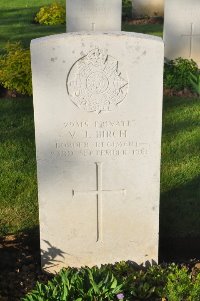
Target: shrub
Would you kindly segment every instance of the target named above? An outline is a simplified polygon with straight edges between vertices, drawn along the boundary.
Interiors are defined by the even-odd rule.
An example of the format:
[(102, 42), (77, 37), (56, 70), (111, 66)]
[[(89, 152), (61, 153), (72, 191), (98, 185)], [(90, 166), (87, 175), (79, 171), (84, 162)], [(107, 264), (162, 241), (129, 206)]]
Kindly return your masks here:
[(125, 7), (132, 7), (132, 1), (130, 0), (123, 0), (122, 2), (122, 6)]
[(197, 274), (195, 279), (193, 279), (193, 285), (192, 289), (190, 293), (190, 300), (193, 301), (199, 301), (200, 299), (200, 273)]
[(177, 59), (169, 61), (169, 62), (165, 64), (164, 73), (164, 86), (165, 88), (174, 89), (178, 91), (182, 90), (185, 88), (191, 89), (192, 88), (191, 79), (191, 73), (195, 75), (198, 71), (198, 67), (196, 63), (191, 59), (191, 60), (181, 58), (177, 58)]
[(122, 15), (123, 19), (130, 18), (132, 17), (132, 1), (130, 0), (123, 0), (122, 3)]
[(91, 268), (87, 268), (77, 269), (70, 268), (61, 270), (61, 271), (58, 275), (54, 277), (52, 281), (49, 281), (47, 285), (37, 283), (36, 289), (32, 293), (27, 295), (23, 300), (26, 301), (57, 301), (55, 300), (64, 301), (84, 301), (82, 300), (92, 301), (96, 300), (101, 301), (105, 300), (106, 301), (117, 300), (117, 294), (119, 294), (122, 286), (118, 284), (117, 280), (111, 272), (104, 267), (100, 268), (95, 267)]
[(64, 24), (65, 22), (65, 7), (61, 4), (57, 2), (55, 2), (47, 6), (41, 7), (39, 11), (36, 15), (35, 19), (34, 19), (36, 23), (47, 25), (53, 25)]
[(157, 265), (146, 268), (141, 266), (135, 267), (135, 265), (129, 262), (121, 262), (114, 265), (106, 265), (99, 268), (95, 267), (91, 268), (83, 268), (79, 269), (71, 268), (61, 270), (47, 285), (39, 283), (37, 283), (36, 289), (23, 298), (23, 301), (98, 301), (115, 301), (119, 300), (128, 301), (144, 300), (153, 301), (157, 300), (180, 301), (200, 301), (200, 275), (199, 270), (191, 271), (185, 267), (180, 267), (174, 264), (162, 266)]
[(186, 300), (190, 301), (190, 294), (192, 290), (193, 286), (192, 284), (191, 277), (187, 268), (183, 266), (180, 270), (177, 266), (174, 265), (169, 268), (169, 272), (165, 289), (165, 297), (166, 295), (168, 301)]
[(21, 94), (28, 95), (32, 95), (32, 89), (31, 68), (30, 51), (23, 48), (20, 42), (14, 43), (7, 43), (5, 50), (5, 54), (0, 57), (0, 82), (3, 87)]
[(200, 71), (197, 72), (196, 71), (194, 75), (191, 71), (190, 75), (191, 75), (190, 79), (191, 85), (195, 93), (196, 92), (199, 96), (200, 94)]
[(135, 271), (133, 271), (126, 277), (124, 285), (124, 295), (128, 297), (127, 300), (161, 300), (161, 296), (162, 298), (164, 294), (164, 289), (167, 279), (167, 274), (165, 270), (161, 266), (155, 265), (156, 266), (152, 266), (147, 269), (142, 269)]

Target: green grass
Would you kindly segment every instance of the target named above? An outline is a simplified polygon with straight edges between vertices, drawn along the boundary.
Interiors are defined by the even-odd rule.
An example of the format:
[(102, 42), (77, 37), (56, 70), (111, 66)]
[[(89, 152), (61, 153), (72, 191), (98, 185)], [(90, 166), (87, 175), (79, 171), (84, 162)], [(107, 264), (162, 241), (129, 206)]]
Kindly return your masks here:
[[(200, 208), (200, 174), (199, 167), (200, 137), (199, 133), (200, 123), (200, 101), (180, 98), (165, 98), (164, 107), (161, 183), (161, 196), (160, 233), (161, 237), (168, 236), (174, 237), (199, 236), (200, 222), (199, 216)], [(36, 170), (32, 98), (20, 98), (16, 99), (0, 99), (0, 134), (1, 138), (0, 151), (0, 235), (21, 231), (32, 228), (38, 225), (38, 216)], [(43, 26), (32, 23), (34, 16), (41, 6), (51, 3), (53, 0), (14, 0), (8, 1), (0, 0), (0, 53), (8, 41), (20, 41), (28, 47), (31, 39), (48, 35), (65, 32), (65, 25), (57, 26)], [(131, 31), (162, 36), (163, 25), (133, 25), (123, 24), (123, 31)], [(60, 0), (64, 4), (66, 0)]]
[[(199, 236), (200, 222), (199, 216), (200, 208), (200, 171), (199, 164), (200, 142), (199, 127), (200, 129), (200, 100), (170, 97), (164, 99), (162, 158), (161, 181), (161, 222), (160, 233), (161, 237), (169, 236), (174, 237)], [(34, 129), (32, 98), (26, 98), (14, 99), (2, 99), (0, 102), (0, 135), (1, 139), (0, 150), (0, 164), (1, 168), (0, 181), (0, 235), (8, 233), (14, 233), (32, 228), (38, 225), (38, 215), (37, 192)]]
[(163, 25), (161, 24), (151, 24), (139, 25), (135, 25), (123, 24), (122, 26), (122, 30), (132, 32), (145, 33), (143, 34), (155, 35), (161, 37), (163, 36)]
[[(8, 1), (0, 0), (0, 48), (2, 52), (2, 49), (8, 41), (14, 42), (15, 41), (20, 41), (25, 45), (23, 46), (29, 47), (31, 39), (63, 32), (67, 31), (65, 25), (50, 26), (46, 26), (34, 24), (34, 17), (37, 12), (41, 6), (46, 5), (53, 2), (50, 0), (39, 0), (41, 1), (33, 0), (12, 0)], [(58, 2), (64, 3), (66, 1), (62, 0)]]
[(200, 221), (199, 215), (200, 209), (200, 150), (200, 99), (194, 99), (174, 98), (170, 97), (165, 99), (164, 105), (163, 124), (162, 158), (161, 181), (161, 197), (160, 236), (186, 237), (185, 236), (199, 237)]
[(21, 99), (5, 99), (0, 100), (0, 165), (1, 169), (0, 176), (0, 234), (15, 233), (32, 227), (38, 224), (37, 186), (36, 179), (36, 167), (35, 154), (34, 131), (32, 98), (23, 98)]
[[(46, 5), (53, 2), (53, 0), (10, 0), (11, 1), (0, 0), (0, 53), (2, 53), (6, 43), (9, 41), (13, 42), (16, 41), (20, 41), (25, 45), (23, 46), (29, 47), (31, 39), (54, 34), (66, 32), (66, 25), (49, 26), (34, 24), (33, 20), (35, 15), (38, 11), (41, 6)], [(131, 25), (123, 24), (123, 31), (134, 31), (144, 33), (152, 34), (162, 36), (162, 25)], [(58, 1), (65, 4), (65, 0)]]

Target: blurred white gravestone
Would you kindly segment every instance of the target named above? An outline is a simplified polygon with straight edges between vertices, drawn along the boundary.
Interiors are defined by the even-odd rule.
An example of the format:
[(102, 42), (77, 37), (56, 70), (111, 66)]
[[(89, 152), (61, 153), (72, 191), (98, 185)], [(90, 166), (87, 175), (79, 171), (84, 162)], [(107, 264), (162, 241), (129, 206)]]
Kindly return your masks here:
[(57, 35), (33, 40), (31, 46), (35, 125), (37, 160), (42, 265), (47, 271), (55, 272), (66, 266), (92, 266), (124, 260), (130, 260), (141, 263), (158, 259), (159, 203), (159, 193), (162, 99), (162, 83), (164, 50), (162, 40), (156, 37), (132, 33), (118, 32), (114, 33), (106, 32), (81, 32)]
[(67, 0), (67, 7), (66, 11), (67, 15), (66, 17), (67, 21), (67, 32), (90, 31), (121, 31), (121, 18), (122, 4), (122, 0)]
[[(165, 0), (165, 12), (164, 31), (165, 53), (165, 57), (169, 59), (174, 59), (180, 57), (189, 59), (193, 59), (200, 66), (200, 0), (175, 0)], [(176, 17), (173, 17), (175, 13)]]
[(164, 0), (132, 0), (133, 10), (133, 16), (138, 16), (136, 17), (145, 16), (153, 16), (151, 17), (163, 16), (164, 12)]

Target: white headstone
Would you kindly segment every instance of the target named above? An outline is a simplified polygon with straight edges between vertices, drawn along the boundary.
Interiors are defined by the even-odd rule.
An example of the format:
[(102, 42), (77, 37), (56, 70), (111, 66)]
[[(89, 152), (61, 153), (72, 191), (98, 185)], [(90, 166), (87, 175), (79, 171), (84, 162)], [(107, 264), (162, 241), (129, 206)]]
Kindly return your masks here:
[(180, 57), (190, 59), (192, 59), (197, 62), (200, 67), (200, 0), (165, 0), (165, 12), (164, 31), (165, 53), (166, 58), (170, 59), (174, 59)]
[(67, 0), (67, 7), (66, 11), (67, 15), (67, 32), (90, 31), (120, 31), (121, 29), (122, 0)]
[(164, 0), (132, 0), (133, 10), (133, 15), (136, 16), (163, 16), (164, 14)]
[(162, 40), (156, 37), (124, 32), (114, 33), (91, 33), (64, 34), (33, 40), (31, 44), (37, 159), (40, 217), (42, 264), (45, 269), (51, 272), (57, 271), (64, 266), (92, 266), (124, 260), (131, 260), (140, 263), (153, 260), (157, 261), (158, 251), (160, 159), (161, 135), (163, 58), (164, 52)]

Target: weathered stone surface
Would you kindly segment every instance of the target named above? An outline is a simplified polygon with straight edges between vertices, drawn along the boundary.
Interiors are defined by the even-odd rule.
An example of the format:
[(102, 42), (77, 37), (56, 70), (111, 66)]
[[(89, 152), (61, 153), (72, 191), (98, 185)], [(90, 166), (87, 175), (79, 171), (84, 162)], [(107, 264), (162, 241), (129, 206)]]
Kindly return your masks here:
[(165, 52), (165, 56), (169, 59), (174, 59), (180, 57), (195, 60), (200, 67), (200, 8), (200, 4), (199, 0), (175, 0), (165, 0), (165, 11), (164, 32)]
[(157, 261), (158, 249), (159, 207), (159, 186), (162, 101), (163, 44), (161, 39), (140, 34), (118, 32), (120, 33), (83, 33), (65, 34), (33, 40), (31, 44), (34, 100), (40, 216), (41, 246), (43, 267), (49, 271), (54, 272), (65, 266), (92, 266), (124, 260), (130, 260), (140, 263), (153, 260)]
[(121, 31), (121, 18), (122, 4), (122, 0), (67, 0), (67, 32), (90, 31)]
[(133, 15), (136, 16), (163, 16), (164, 14), (164, 0), (132, 0), (133, 8)]

